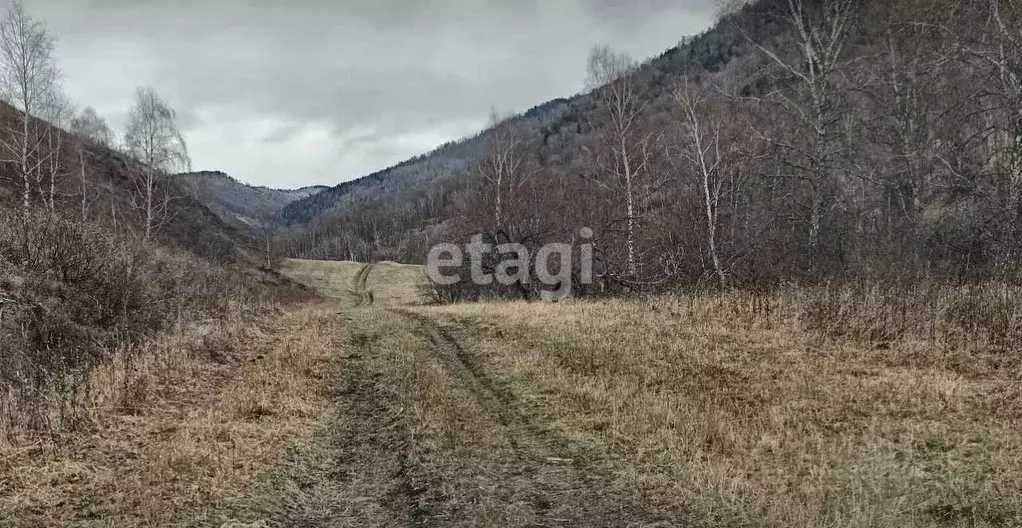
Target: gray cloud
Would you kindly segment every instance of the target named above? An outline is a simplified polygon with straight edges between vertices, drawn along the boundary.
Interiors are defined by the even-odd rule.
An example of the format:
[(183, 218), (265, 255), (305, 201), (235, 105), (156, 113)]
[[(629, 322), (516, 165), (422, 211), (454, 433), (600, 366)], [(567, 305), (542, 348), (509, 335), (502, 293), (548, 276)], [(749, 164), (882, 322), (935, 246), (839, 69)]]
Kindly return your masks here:
[(659, 53), (687, 35), (701, 31), (711, 22), (713, 0), (372, 0), (279, 2), (267, 0), (26, 0), (28, 10), (46, 20), (59, 37), (58, 48), (67, 91), (78, 103), (93, 105), (116, 126), (122, 127), (137, 84), (153, 84), (182, 114), (196, 168), (223, 170), (247, 182), (284, 187), (335, 183), (361, 176), (472, 132), (484, 125), (491, 105), (503, 111), (520, 111), (549, 99), (578, 92), (583, 86), (586, 53), (593, 44), (606, 43), (642, 58)]

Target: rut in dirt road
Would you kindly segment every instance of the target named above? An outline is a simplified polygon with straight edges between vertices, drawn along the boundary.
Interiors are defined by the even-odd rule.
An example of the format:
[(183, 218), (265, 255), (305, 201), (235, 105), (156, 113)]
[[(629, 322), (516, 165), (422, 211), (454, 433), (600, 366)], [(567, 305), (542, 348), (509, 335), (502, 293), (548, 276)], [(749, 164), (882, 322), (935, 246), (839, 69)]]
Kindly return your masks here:
[(367, 285), (368, 279), (376, 263), (368, 263), (363, 266), (354, 280), (353, 286), (354, 294), (359, 297), (356, 306), (359, 307), (371, 306), (374, 301), (373, 293), (369, 290)]
[(366, 367), (373, 350), (374, 338), (357, 332), (349, 335), (351, 348), (355, 352), (345, 357), (344, 382), (340, 390), (344, 418), (347, 423), (344, 434), (339, 437), (340, 448), (346, 455), (338, 463), (338, 476), (343, 479), (358, 479), (363, 493), (371, 499), (360, 507), (366, 515), (359, 523), (365, 526), (435, 526), (429, 511), (420, 506), (417, 495), (420, 488), (408, 470), (408, 438), (407, 427), (399, 413), (393, 413), (393, 407), (387, 405), (389, 394), (378, 383), (379, 374)]
[(378, 383), (379, 374), (369, 368), (374, 338), (360, 333), (338, 332), (335, 349), (348, 351), (338, 358), (338, 369), (330, 394), (335, 403), (335, 413), (329, 429), (307, 446), (295, 451), (278, 472), (279, 481), (243, 506), (246, 514), (263, 519), (265, 523), (228, 525), (242, 527), (266, 526), (318, 528), (357, 527), (433, 526), (424, 512), (416, 506), (415, 489), (405, 472), (409, 438), (402, 418), (388, 402), (388, 391)]
[(499, 478), (509, 497), (524, 497), (532, 506), (532, 520), (525, 525), (544, 526), (667, 526), (678, 517), (652, 512), (621, 497), (608, 494), (610, 477), (585, 461), (571, 459), (566, 448), (513, 408), (514, 397), (486, 375), (476, 359), (467, 351), (444, 329), (426, 317), (412, 312), (394, 309), (390, 311), (414, 322), (417, 333), (431, 343), (433, 351), (450, 376), (469, 391), (485, 414), (481, 427), (499, 428), (511, 446), (516, 460), (500, 468), (507, 473)]
[(513, 412), (509, 406), (513, 399), (484, 375), (477, 364), (449, 333), (422, 315), (400, 310), (390, 310), (414, 321), (420, 334), (432, 344), (437, 355), (446, 368), (463, 384), (468, 388), (482, 408), (489, 414), (491, 419), (515, 434), (510, 434), (508, 438), (520, 458), (527, 459), (564, 459), (553, 456), (551, 446), (545, 441), (540, 439), (537, 432), (524, 418)]

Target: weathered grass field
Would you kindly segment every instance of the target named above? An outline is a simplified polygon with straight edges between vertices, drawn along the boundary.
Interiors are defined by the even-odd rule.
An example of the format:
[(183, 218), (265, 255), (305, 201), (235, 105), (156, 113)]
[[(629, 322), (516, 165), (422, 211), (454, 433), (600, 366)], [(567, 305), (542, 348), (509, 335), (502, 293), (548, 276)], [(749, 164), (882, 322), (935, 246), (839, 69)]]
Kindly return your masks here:
[[(557, 303), (492, 303), (406, 308), (413, 298), (394, 295), (394, 290), (413, 292), (422, 272), (410, 267), (385, 266), (386, 274), (373, 268), (363, 280), (366, 290), (390, 291), (353, 318), (355, 340), (367, 348), (418, 446), (414, 458), (435, 474), (424, 476), (423, 510), (442, 518), (454, 510), (490, 525), (544, 523), (557, 518), (611, 525), (809, 526), (1022, 526), (1022, 447), (1018, 360), (991, 361), (977, 328), (970, 340), (930, 341), (924, 336), (871, 342), (822, 334), (779, 293), (771, 310), (748, 310), (749, 298), (734, 294)], [(601, 486), (596, 499), (560, 479), (543, 475), (518, 483), (499, 467), (518, 456), (571, 460), (575, 482)], [(620, 507), (618, 518), (598, 508), (572, 507), (581, 498), (606, 510)], [(352, 275), (352, 264), (335, 264), (339, 276)], [(541, 501), (559, 514), (524, 505)]]
[(520, 411), (567, 443), (574, 457), (614, 461), (616, 487), (688, 514), (684, 524), (737, 526), (1022, 526), (1022, 438), (1019, 434), (1020, 399), (1017, 371), (992, 372), (985, 376), (969, 376), (941, 364), (944, 352), (913, 343), (877, 349), (812, 337), (794, 325), (760, 325), (725, 315), (712, 300), (670, 298), (639, 302), (464, 305), (427, 311), (453, 333), (484, 371), (508, 390)]
[(291, 478), (286, 472), (292, 451), (314, 447), (316, 437), (331, 423), (330, 397), (333, 375), (335, 322), (331, 312), (316, 304), (286, 312), (260, 315), (240, 314), (222, 325), (193, 325), (151, 342), (127, 364), (118, 357), (96, 372), (98, 387), (107, 387), (102, 393), (92, 395), (94, 420), (64, 445), (33, 444), (26, 447), (0, 447), (0, 526), (222, 526), (250, 508), (247, 501), (269, 482)]
[[(933, 341), (916, 332), (909, 338), (870, 341), (821, 331), (779, 293), (769, 310), (749, 310), (750, 297), (736, 294), (556, 303), (486, 303), (433, 307), (419, 302), (422, 268), (388, 263), (287, 261), (282, 272), (321, 291), (328, 299), (263, 318), (238, 318), (224, 328), (183, 330), (177, 340), (155, 343), (145, 394), (131, 410), (116, 407), (122, 396), (107, 394), (108, 417), (74, 450), (5, 450), (0, 457), (0, 526), (760, 526), (853, 527), (1022, 526), (1022, 388), (1016, 350), (1003, 350), (996, 360), (989, 346), (954, 340)], [(119, 376), (114, 365), (102, 375)]]

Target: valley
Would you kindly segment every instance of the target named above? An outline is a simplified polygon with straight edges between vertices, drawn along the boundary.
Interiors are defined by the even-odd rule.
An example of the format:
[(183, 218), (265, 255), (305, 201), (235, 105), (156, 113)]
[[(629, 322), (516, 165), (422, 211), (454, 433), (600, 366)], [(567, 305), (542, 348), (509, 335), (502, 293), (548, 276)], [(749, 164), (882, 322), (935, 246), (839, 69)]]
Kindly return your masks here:
[(165, 2), (118, 10), (29, 1), (0, 9), (0, 476), (0, 527), (617, 527), (996, 528), (1022, 526), (1022, 7), (1018, 0), (779, 0), (612, 3), (433, 2), (424, 10), (384, 2), (298, 3), (248, 10), (214, 0), (198, 16)]

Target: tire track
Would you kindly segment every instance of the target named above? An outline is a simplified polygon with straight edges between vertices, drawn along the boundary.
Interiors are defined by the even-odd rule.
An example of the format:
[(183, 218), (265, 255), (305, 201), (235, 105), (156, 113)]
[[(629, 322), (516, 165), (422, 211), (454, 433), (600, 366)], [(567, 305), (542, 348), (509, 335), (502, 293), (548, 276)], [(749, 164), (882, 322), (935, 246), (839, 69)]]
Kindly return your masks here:
[(353, 294), (357, 296), (358, 300), (355, 307), (365, 307), (370, 306), (374, 303), (373, 293), (368, 290), (367, 284), (369, 276), (375, 266), (375, 263), (366, 263), (360, 270), (353, 282)]
[(355, 352), (345, 358), (344, 381), (340, 391), (346, 424), (345, 433), (338, 439), (343, 451), (349, 455), (338, 464), (339, 476), (347, 478), (357, 474), (363, 481), (363, 493), (380, 503), (375, 517), (368, 520), (365, 525), (386, 526), (434, 527), (438, 525), (434, 512), (424, 497), (425, 487), (416, 476), (411, 458), (409, 427), (401, 413), (393, 413), (394, 405), (389, 403), (393, 395), (379, 383), (379, 374), (372, 371), (367, 362), (373, 353), (373, 347), (378, 337), (355, 331), (349, 335), (349, 343)]
[(608, 495), (612, 478), (597, 467), (564, 456), (565, 448), (547, 433), (514, 408), (514, 397), (488, 376), (470, 352), (466, 350), (443, 328), (425, 316), (405, 310), (389, 309), (391, 313), (400, 315), (413, 323), (418, 334), (429, 342), (436, 357), (453, 378), (467, 389), (492, 424), (502, 429), (512, 449), (520, 471), (505, 476), (507, 486), (517, 486), (529, 497), (538, 526), (653, 526), (672, 521), (662, 513), (651, 512), (623, 497)]
[(402, 316), (414, 322), (419, 334), (433, 345), (434, 352), (446, 369), (468, 388), (477, 402), (492, 419), (515, 434), (509, 435), (508, 439), (520, 459), (537, 459), (556, 458), (549, 454), (553, 451), (544, 441), (540, 440), (534, 428), (521, 416), (511, 410), (512, 397), (502, 390), (485, 375), (479, 366), (451, 335), (426, 317), (416, 313), (392, 308), (391, 312)]

